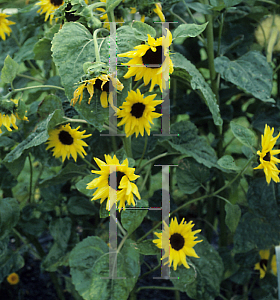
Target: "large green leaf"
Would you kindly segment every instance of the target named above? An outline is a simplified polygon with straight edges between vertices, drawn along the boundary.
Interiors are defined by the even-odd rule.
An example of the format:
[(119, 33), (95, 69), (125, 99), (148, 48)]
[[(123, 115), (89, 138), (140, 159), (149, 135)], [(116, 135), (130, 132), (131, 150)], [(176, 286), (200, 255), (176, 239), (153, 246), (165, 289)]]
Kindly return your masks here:
[(219, 166), (225, 169), (230, 170), (239, 170), (239, 169), (236, 165), (234, 159), (231, 155), (226, 155), (222, 156), (217, 162)]
[(208, 144), (207, 140), (203, 137), (198, 135), (198, 131), (195, 125), (189, 121), (181, 121), (176, 123), (171, 126), (171, 133), (177, 136), (168, 139), (158, 142), (172, 152), (177, 152), (193, 158), (199, 163), (209, 168), (214, 167), (219, 167), (217, 164), (217, 157), (215, 152), (213, 148)]
[(17, 225), (19, 219), (20, 213), (20, 209), (19, 204), (17, 200), (13, 198), (2, 198), (4, 199), (0, 199), (0, 239), (4, 238), (10, 231), (13, 227)]
[(225, 207), (226, 215), (225, 221), (227, 226), (228, 226), (231, 231), (231, 232), (235, 232), (236, 229), (238, 225), (239, 221), (241, 217), (241, 210), (238, 204), (235, 205), (227, 203), (226, 203)]
[(210, 176), (210, 172), (208, 168), (201, 164), (196, 162), (197, 161), (192, 158), (186, 158), (182, 160), (179, 163), (178, 167), (176, 169), (176, 176), (179, 189), (183, 192), (187, 194), (192, 194), (198, 190), (209, 177)]
[(50, 224), (50, 233), (53, 237), (56, 242), (60, 245), (62, 249), (66, 249), (71, 233), (72, 220), (68, 217), (65, 218), (61, 218), (53, 219)]
[(255, 141), (254, 133), (245, 127), (234, 122), (230, 122), (230, 125), (232, 132), (237, 139), (246, 146), (250, 147), (250, 148), (254, 147)]
[(128, 233), (131, 233), (139, 227), (147, 213), (148, 213), (148, 210), (144, 208), (150, 207), (149, 206), (149, 204), (147, 200), (140, 199), (142, 200), (136, 201), (135, 207), (131, 206), (129, 207), (133, 209), (125, 209), (121, 214), (121, 221), (124, 228), (126, 229)]
[(170, 56), (174, 66), (174, 71), (172, 76), (180, 77), (182, 81), (183, 80), (189, 81), (193, 90), (199, 90), (209, 109), (213, 117), (214, 124), (221, 126), (223, 122), (220, 115), (220, 110), (215, 96), (210, 87), (202, 75), (191, 62), (186, 59), (182, 54), (176, 53)]
[(149, 34), (153, 37), (157, 36), (156, 35), (156, 31), (154, 28), (147, 24), (139, 21), (134, 21), (132, 24), (132, 28), (134, 29), (135, 33), (135, 37), (141, 40), (147, 40), (148, 38), (148, 34)]
[(175, 287), (179, 289), (180, 291), (185, 292), (193, 299), (200, 300), (213, 300), (219, 295), (220, 289), (220, 284), (222, 280), (223, 270), (224, 269), (222, 260), (218, 253), (207, 241), (204, 237), (198, 235), (198, 238), (204, 240), (202, 242), (197, 244), (194, 248), (199, 258), (193, 258), (187, 256), (187, 261), (192, 263), (190, 269), (186, 269), (183, 265), (179, 266), (175, 272), (171, 267), (171, 277), (173, 277), (171, 280)]
[(268, 102), (275, 102), (271, 97), (270, 99), (272, 88), (272, 81), (273, 71), (271, 67), (268, 63), (265, 57), (260, 52), (254, 51), (250, 51), (236, 60), (230, 61), (226, 56), (215, 58), (215, 68), (217, 72), (221, 74), (221, 77), (225, 80), (230, 82), (236, 85), (240, 88), (246, 92), (263, 101)]
[(126, 300), (134, 286), (140, 273), (139, 260), (139, 252), (132, 240), (127, 240), (118, 255), (117, 262), (117, 277), (125, 277), (125, 279), (103, 279), (109, 276), (109, 250), (105, 242), (98, 237), (92, 236), (85, 239), (81, 242), (71, 251), (69, 260), (72, 279), (76, 289), (85, 300), (100, 299), (104, 300), (115, 299)]
[(74, 196), (70, 198), (67, 204), (68, 211), (74, 215), (94, 215), (99, 212), (98, 211), (98, 210), (93, 202), (86, 198), (79, 196)]

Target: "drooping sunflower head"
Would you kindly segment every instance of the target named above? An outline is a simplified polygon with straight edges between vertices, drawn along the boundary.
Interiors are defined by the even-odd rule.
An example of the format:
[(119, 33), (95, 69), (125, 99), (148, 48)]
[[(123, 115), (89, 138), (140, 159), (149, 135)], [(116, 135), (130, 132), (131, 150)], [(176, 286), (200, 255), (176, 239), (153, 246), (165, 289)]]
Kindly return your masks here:
[(20, 117), (17, 111), (18, 107), (18, 102), (20, 102), (16, 99), (11, 99), (9, 100), (2, 100), (1, 104), (0, 105), (0, 133), (2, 133), (1, 129), (2, 125), (5, 126), (8, 131), (12, 131), (11, 126), (15, 129), (17, 130), (18, 128), (16, 124), (16, 119), (27, 121), (28, 121), (28, 118), (24, 115), (26, 112), (25, 110), (21, 116)]
[[(270, 255), (270, 250), (260, 250), (259, 253), (260, 257), (260, 261), (256, 264), (254, 269), (260, 271), (260, 278), (263, 279), (267, 271), (267, 267)], [(277, 275), (277, 270), (276, 255), (274, 254), (272, 255), (271, 264), (271, 270), (274, 275)]]
[(71, 105), (75, 105), (79, 99), (79, 104), (80, 104), (83, 98), (83, 90), (86, 88), (90, 96), (88, 102), (89, 105), (93, 96), (94, 92), (94, 88), (95, 88), (101, 91), (101, 95), (100, 98), (101, 104), (104, 108), (108, 107), (108, 101), (111, 102), (113, 94), (110, 90), (110, 82), (112, 83), (113, 87), (120, 91), (123, 89), (123, 85), (117, 78), (113, 78), (110, 74), (103, 74), (99, 76), (98, 77), (87, 80), (86, 80), (74, 91), (74, 95), (72, 99), (71, 100)]
[(8, 283), (11, 285), (15, 285), (19, 283), (19, 275), (16, 273), (11, 273), (7, 278)]
[(117, 116), (122, 118), (122, 119), (117, 126), (125, 125), (125, 132), (127, 137), (135, 133), (137, 138), (139, 134), (144, 135), (144, 130), (146, 130), (147, 134), (150, 135), (150, 130), (151, 126), (150, 123), (153, 124), (153, 118), (159, 118), (162, 114), (154, 112), (157, 105), (162, 103), (162, 100), (152, 100), (155, 98), (156, 94), (145, 97), (141, 94), (138, 88), (136, 92), (132, 91), (128, 92), (128, 96), (125, 101), (117, 112)]
[[(186, 256), (189, 256), (199, 258), (195, 251), (193, 247), (203, 240), (196, 240), (195, 234), (200, 232), (201, 230), (192, 231), (192, 227), (195, 225), (190, 220), (187, 224), (184, 218), (179, 225), (176, 217), (170, 221), (170, 228), (163, 221), (164, 227), (163, 233), (153, 232), (159, 238), (153, 240), (157, 247), (164, 250), (164, 254), (163, 259), (170, 257), (169, 258), (169, 266), (173, 265), (174, 270), (176, 271), (178, 265), (179, 267), (182, 263), (186, 268), (190, 268), (186, 260)], [(164, 241), (169, 241), (169, 244), (164, 245)]]
[(75, 129), (71, 128), (70, 124), (60, 126), (56, 129), (51, 130), (49, 133), (49, 140), (45, 143), (49, 146), (47, 146), (46, 150), (52, 148), (54, 158), (62, 157), (63, 163), (66, 157), (69, 159), (71, 155), (76, 162), (78, 153), (83, 159), (86, 153), (83, 147), (89, 146), (81, 139), (86, 138), (91, 136), (91, 134), (85, 135), (83, 134), (87, 131), (79, 131), (80, 126)]
[(128, 71), (124, 76), (124, 78), (129, 78), (135, 75), (135, 80), (137, 81), (143, 78), (145, 86), (151, 81), (150, 91), (152, 91), (155, 85), (159, 85), (161, 90), (166, 88), (166, 80), (168, 82), (169, 74), (173, 73), (173, 64), (169, 56), (168, 52), (169, 52), (168, 48), (172, 42), (172, 36), (169, 30), (167, 29), (167, 35), (156, 39), (156, 40), (148, 34), (148, 41), (144, 44), (134, 47), (135, 50), (127, 52), (122, 54), (118, 54), (119, 57), (127, 57), (132, 58), (129, 62), (122, 64), (129, 66)]
[(274, 128), (272, 126), (271, 130), (270, 127), (266, 124), (265, 126), (264, 135), (262, 135), (262, 151), (258, 151), (257, 153), (260, 157), (260, 165), (253, 169), (263, 169), (265, 173), (267, 183), (269, 184), (272, 178), (275, 182), (279, 182), (279, 172), (280, 172), (277, 168), (276, 164), (280, 163), (280, 159), (277, 158), (273, 156), (279, 154), (280, 150), (273, 150), (273, 148), (276, 142), (280, 135), (280, 133), (275, 137), (273, 137)]
[(64, 1), (62, 0), (40, 0), (40, 1), (35, 4), (35, 5), (40, 6), (39, 10), (37, 12), (41, 14), (44, 14), (45, 12), (45, 22), (47, 21), (50, 16), (50, 22), (51, 24), (54, 17), (54, 14), (55, 10), (59, 8), (60, 6), (64, 4)]
[(0, 35), (3, 41), (4, 40), (6, 39), (6, 33), (9, 36), (12, 31), (11, 27), (9, 26), (15, 24), (15, 22), (8, 20), (9, 15), (0, 12)]
[(130, 168), (128, 164), (128, 160), (126, 158), (121, 164), (115, 155), (114, 155), (112, 159), (110, 155), (105, 155), (105, 162), (104, 162), (97, 158), (94, 159), (100, 169), (99, 171), (92, 170), (92, 174), (93, 173), (100, 175), (99, 177), (94, 179), (87, 185), (87, 189), (97, 189), (93, 194), (92, 200), (96, 200), (101, 199), (100, 202), (101, 203), (107, 199), (106, 209), (109, 211), (112, 207), (115, 202), (117, 207), (120, 210), (125, 207), (125, 201), (129, 205), (131, 204), (135, 206), (134, 195), (140, 200), (140, 195), (137, 187), (132, 181), (136, 180), (140, 176), (134, 174), (135, 168)]

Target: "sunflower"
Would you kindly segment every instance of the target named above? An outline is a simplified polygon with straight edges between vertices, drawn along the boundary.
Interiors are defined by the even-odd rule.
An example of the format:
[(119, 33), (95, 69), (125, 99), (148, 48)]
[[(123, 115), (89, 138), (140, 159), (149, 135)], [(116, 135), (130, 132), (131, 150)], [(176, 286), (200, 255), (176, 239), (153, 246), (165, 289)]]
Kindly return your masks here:
[(28, 121), (28, 118), (25, 116), (24, 115), (21, 119), (19, 116), (17, 112), (16, 112), (18, 104), (18, 100), (14, 99), (10, 99), (7, 103), (10, 107), (10, 109), (7, 109), (6, 112), (0, 112), (0, 133), (2, 133), (1, 127), (3, 126), (1, 125), (5, 126), (8, 131), (12, 131), (11, 126), (13, 126), (13, 128), (17, 130), (18, 128), (16, 124), (16, 119), (27, 121)]
[(40, 0), (39, 2), (34, 5), (40, 6), (40, 8), (37, 12), (41, 14), (46, 13), (45, 18), (45, 22), (47, 21), (50, 16), (50, 22), (51, 24), (54, 16), (54, 14), (55, 10), (65, 3), (64, 2), (63, 0)]
[(165, 22), (165, 17), (162, 12), (162, 8), (161, 3), (155, 3), (156, 8), (152, 10), (158, 15), (159, 19), (160, 17), (161, 22)]
[(141, 94), (138, 88), (136, 92), (132, 90), (128, 92), (128, 96), (120, 107), (117, 112), (117, 116), (123, 118), (119, 123), (118, 126), (125, 124), (125, 132), (127, 137), (135, 133), (137, 138), (140, 133), (143, 137), (144, 133), (144, 128), (149, 136), (151, 127), (150, 123), (153, 124), (153, 119), (163, 115), (155, 112), (155, 106), (162, 103), (162, 100), (152, 100), (155, 98), (156, 94), (151, 95), (146, 97), (146, 98)]
[(267, 183), (269, 184), (271, 180), (271, 178), (276, 182), (280, 182), (278, 175), (280, 171), (277, 169), (276, 164), (280, 162), (280, 160), (273, 156), (279, 154), (280, 150), (272, 150), (276, 142), (280, 135), (280, 133), (275, 137), (273, 139), (273, 134), (274, 130), (273, 126), (270, 130), (270, 127), (266, 124), (265, 126), (264, 135), (262, 135), (262, 151), (258, 151), (257, 153), (260, 157), (260, 165), (253, 169), (264, 169), (264, 171), (266, 178)]
[[(121, 23), (119, 24), (121, 27), (123, 22), (124, 24), (124, 20), (121, 14), (121, 10), (117, 8), (119, 7), (118, 6), (114, 9), (115, 21)], [(100, 18), (104, 23), (103, 27), (109, 30), (110, 30), (110, 24), (107, 13), (105, 14), (103, 14)], [(103, 13), (104, 12), (106, 12), (106, 9), (100, 7), (95, 9)], [(100, 2), (106, 3), (106, 0), (100, 0)]]
[(15, 285), (19, 283), (19, 277), (17, 273), (11, 273), (7, 278), (8, 283), (11, 285)]
[(49, 131), (49, 138), (46, 144), (48, 144), (46, 150), (50, 149), (50, 148), (54, 147), (53, 151), (53, 155), (56, 158), (62, 156), (63, 163), (67, 155), (68, 160), (71, 154), (76, 163), (77, 157), (77, 153), (83, 158), (85, 158), (83, 154), (87, 155), (83, 147), (84, 146), (89, 146), (81, 139), (86, 138), (91, 136), (91, 134), (85, 135), (84, 136), (85, 130), (81, 132), (77, 130), (81, 127), (79, 126), (75, 129), (71, 129), (70, 123), (59, 126), (59, 128)]
[[(127, 52), (122, 54), (118, 54), (119, 57), (126, 57), (133, 58), (127, 63), (123, 63), (123, 65), (128, 65), (129, 67), (128, 72), (124, 76), (124, 78), (129, 78), (136, 75), (135, 80), (137, 81), (143, 78), (145, 86), (151, 81), (150, 91), (152, 91), (156, 83), (160, 86), (162, 92), (162, 85), (165, 90), (166, 86), (166, 82), (169, 78), (169, 74), (173, 73), (173, 64), (168, 54), (168, 48), (172, 42), (172, 36), (169, 30), (167, 29), (167, 37), (161, 37), (155, 40), (148, 33), (148, 43), (134, 47), (135, 50)], [(164, 53), (164, 57), (162, 57), (162, 52)]]
[(101, 91), (102, 91), (100, 99), (102, 107), (104, 108), (108, 107), (108, 99), (107, 95), (109, 92), (109, 102), (111, 102), (112, 101), (113, 93), (109, 91), (110, 80), (112, 82), (114, 87), (121, 91), (122, 90), (124, 86), (123, 85), (117, 78), (113, 78), (110, 74), (108, 75), (103, 74), (95, 78), (89, 80), (85, 80), (74, 92), (74, 96), (71, 100), (71, 105), (75, 105), (79, 99), (79, 104), (80, 104), (83, 98), (83, 92), (84, 88), (87, 88), (87, 90), (90, 95), (88, 102), (89, 105), (94, 93), (94, 87)]
[[(121, 165), (115, 154), (112, 159), (111, 156), (105, 154), (105, 162), (104, 162), (97, 158), (93, 158), (99, 167), (101, 171), (96, 171), (92, 170), (92, 173), (99, 174), (100, 176), (88, 183), (86, 189), (93, 189), (97, 188), (93, 195), (94, 196), (91, 200), (101, 199), (100, 203), (107, 199), (106, 209), (109, 211), (112, 207), (114, 203), (110, 199), (109, 195), (116, 189), (116, 201), (120, 203), (116, 206), (120, 209), (125, 207), (125, 202), (126, 200), (129, 206), (131, 203), (134, 207), (135, 205), (133, 194), (140, 200), (140, 195), (137, 187), (132, 181), (136, 180), (140, 176), (134, 174), (135, 168), (129, 168), (128, 163), (128, 159), (125, 159)], [(117, 188), (113, 189), (109, 184), (110, 180), (110, 174), (116, 175), (116, 184)], [(112, 171), (112, 166), (117, 171)]]
[(15, 24), (15, 22), (8, 20), (9, 15), (0, 12), (0, 35), (3, 40), (7, 39), (6, 38), (5, 34), (7, 34), (9, 36), (12, 31), (9, 25), (11, 25)]
[[(259, 253), (261, 260), (256, 264), (254, 269), (260, 271), (260, 278), (263, 279), (267, 271), (267, 266), (270, 254), (270, 250), (260, 250)], [(276, 256), (275, 253), (272, 257), (271, 264), (271, 270), (274, 275), (277, 275), (277, 267), (276, 260)]]
[[(169, 256), (170, 266), (171, 266), (173, 261), (173, 267), (176, 272), (177, 266), (183, 264), (186, 268), (190, 268), (186, 260), (186, 256), (189, 256), (199, 258), (194, 249), (192, 248), (197, 244), (203, 240), (195, 241), (196, 237), (194, 235), (202, 230), (191, 231), (193, 226), (192, 221), (187, 223), (183, 219), (179, 225), (176, 217), (170, 221), (170, 229), (164, 221), (164, 228), (162, 233), (153, 232), (159, 238), (153, 240), (157, 247), (164, 250), (164, 254), (163, 259)], [(169, 245), (163, 246), (162, 243), (162, 237), (167, 240), (169, 240)], [(169, 228), (169, 234), (167, 233)]]

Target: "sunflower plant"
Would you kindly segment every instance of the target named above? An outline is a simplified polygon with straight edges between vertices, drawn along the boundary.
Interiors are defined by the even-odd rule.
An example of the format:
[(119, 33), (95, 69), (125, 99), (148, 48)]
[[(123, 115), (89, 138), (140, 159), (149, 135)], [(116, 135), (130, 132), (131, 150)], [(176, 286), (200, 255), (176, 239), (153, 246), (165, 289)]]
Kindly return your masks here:
[(67, 0), (30, 0), (8, 1), (0, 0), (0, 160), (0, 299), (82, 299), (86, 300), (187, 299), (201, 300), (242, 299), (277, 299), (279, 277), (280, 229), (280, 133), (279, 2), (272, 0), (261, 4), (257, 1), (203, 1)]

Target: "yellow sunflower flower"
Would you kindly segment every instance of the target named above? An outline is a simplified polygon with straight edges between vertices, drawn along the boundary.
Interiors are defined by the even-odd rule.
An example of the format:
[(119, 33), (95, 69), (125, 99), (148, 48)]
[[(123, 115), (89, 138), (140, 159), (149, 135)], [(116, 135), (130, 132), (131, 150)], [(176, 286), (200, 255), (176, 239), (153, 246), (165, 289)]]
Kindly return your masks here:
[[(195, 234), (200, 232), (201, 230), (192, 231), (192, 227), (196, 224), (192, 224), (192, 221), (188, 222), (187, 224), (183, 217), (183, 219), (179, 225), (176, 217), (171, 220), (168, 236), (168, 228), (167, 224), (163, 221), (164, 227), (163, 233), (153, 232), (159, 238), (153, 240), (157, 247), (164, 250), (164, 254), (163, 259), (169, 257), (170, 267), (173, 261), (173, 267), (176, 272), (178, 266), (182, 264), (187, 268), (190, 268), (186, 260), (186, 256), (189, 256), (199, 258), (194, 249), (193, 248), (197, 243), (202, 242), (202, 240), (196, 241)], [(165, 238), (169, 241), (169, 249), (162, 245), (162, 239)]]
[(19, 277), (17, 273), (11, 273), (7, 278), (8, 283), (11, 285), (15, 285), (19, 283)]
[(136, 92), (132, 90), (128, 92), (128, 96), (120, 107), (117, 112), (117, 116), (123, 118), (118, 124), (118, 126), (125, 125), (125, 132), (127, 137), (135, 133), (137, 138), (139, 134), (144, 135), (144, 130), (146, 130), (147, 134), (150, 135), (150, 130), (151, 126), (150, 123), (153, 124), (153, 118), (158, 118), (163, 115), (155, 112), (155, 106), (162, 103), (162, 100), (152, 100), (155, 98), (156, 94), (151, 95), (144, 98), (144, 94), (143, 96), (138, 88)]
[(0, 12), (0, 35), (3, 40), (7, 39), (5, 34), (7, 34), (9, 36), (12, 31), (10, 27), (8, 26), (11, 25), (16, 24), (16, 23), (7, 19), (10, 16), (8, 15)]
[(117, 90), (121, 91), (124, 87), (122, 83), (116, 78), (114, 78), (110, 75), (107, 75), (103, 74), (95, 78), (88, 80), (87, 80), (82, 84), (74, 91), (74, 95), (72, 99), (71, 100), (71, 105), (75, 105), (79, 99), (79, 104), (80, 104), (83, 98), (83, 92), (84, 88), (87, 88), (87, 90), (90, 95), (88, 102), (89, 105), (91, 103), (90, 102), (94, 93), (94, 87), (101, 91), (101, 95), (100, 99), (102, 107), (104, 108), (108, 107), (108, 98), (107, 96), (109, 92), (109, 102), (112, 102), (113, 93), (109, 91), (109, 82), (112, 81), (113, 85)]
[[(119, 25), (122, 26), (122, 24), (124, 21), (123, 17), (119, 14), (121, 13), (118, 9), (118, 7), (116, 7), (114, 11), (115, 18), (115, 22), (119, 22)], [(100, 18), (102, 22), (103, 21), (104, 22), (103, 27), (109, 30), (110, 30), (110, 23), (107, 14), (103, 14)], [(104, 12), (106, 12), (106, 9), (105, 9), (101, 7), (95, 9), (103, 13)], [(100, 0), (100, 2), (106, 3), (106, 0)]]
[(162, 8), (161, 3), (155, 3), (156, 8), (152, 10), (158, 15), (159, 19), (160, 17), (161, 22), (165, 22), (165, 17), (162, 12)]
[(276, 166), (277, 163), (280, 163), (280, 160), (273, 156), (279, 154), (280, 150), (272, 150), (276, 142), (280, 135), (280, 133), (275, 137), (273, 139), (273, 134), (274, 130), (273, 126), (270, 130), (270, 127), (266, 124), (265, 126), (264, 135), (262, 135), (262, 151), (258, 151), (257, 153), (260, 157), (260, 165), (253, 169), (264, 169), (264, 171), (266, 178), (267, 183), (269, 184), (272, 178), (275, 182), (279, 182), (279, 171)]
[(83, 147), (88, 145), (81, 139), (86, 138), (91, 136), (91, 134), (85, 135), (83, 134), (87, 131), (78, 131), (80, 127), (79, 125), (76, 129), (71, 129), (70, 123), (59, 126), (59, 128), (49, 131), (49, 138), (46, 144), (48, 144), (46, 150), (52, 148), (54, 158), (62, 157), (63, 163), (67, 155), (68, 160), (71, 154), (76, 163), (78, 153), (83, 159), (85, 154), (87, 155)]
[(37, 12), (41, 14), (46, 13), (45, 18), (45, 22), (47, 21), (50, 16), (50, 22), (51, 24), (54, 16), (54, 14), (55, 10), (65, 3), (64, 2), (63, 0), (40, 0), (39, 2), (34, 5), (40, 6), (40, 8)]
[[(129, 78), (135, 75), (135, 80), (137, 81), (143, 78), (145, 86), (151, 81), (150, 91), (152, 91), (156, 83), (160, 86), (162, 92), (162, 85), (164, 89), (166, 88), (165, 83), (169, 78), (169, 74), (173, 74), (173, 64), (168, 54), (168, 48), (172, 42), (172, 36), (169, 30), (167, 29), (167, 37), (161, 37), (155, 40), (148, 33), (148, 42), (144, 45), (139, 45), (134, 48), (135, 50), (120, 54), (117, 55), (120, 57), (126, 57), (133, 58), (127, 63), (123, 63), (123, 65), (128, 65), (129, 67), (128, 72), (124, 76), (124, 78)], [(164, 57), (162, 57), (162, 52), (164, 53)]]
[[(267, 266), (270, 254), (270, 250), (260, 250), (259, 253), (261, 260), (256, 264), (254, 269), (260, 271), (260, 278), (263, 279), (267, 271)], [(276, 256), (275, 253), (272, 257), (271, 264), (271, 270), (272, 272), (276, 277), (277, 273), (277, 269)]]
[[(86, 189), (93, 189), (97, 188), (93, 195), (94, 197), (90, 200), (94, 200), (101, 199), (99, 203), (103, 203), (107, 198), (106, 208), (108, 211), (113, 207), (114, 202), (110, 200), (109, 194), (114, 190), (109, 184), (110, 178), (110, 174), (116, 173), (116, 179), (117, 191), (116, 200), (120, 204), (115, 203), (118, 209), (125, 208), (125, 202), (127, 201), (128, 205), (132, 204), (134, 207), (135, 205), (133, 194), (140, 200), (140, 195), (137, 187), (132, 181), (136, 180), (140, 176), (134, 174), (135, 168), (129, 168), (127, 159), (125, 159), (121, 165), (115, 154), (112, 159), (110, 155), (105, 155), (105, 162), (104, 162), (97, 158), (93, 158), (99, 167), (101, 171), (96, 171), (92, 170), (92, 173), (99, 174), (100, 176), (88, 183)], [(111, 165), (116, 171), (111, 173)]]
[(17, 130), (18, 128), (16, 124), (16, 119), (27, 121), (28, 121), (28, 118), (25, 116), (22, 118), (19, 117), (16, 111), (17, 106), (18, 104), (18, 100), (14, 99), (10, 99), (11, 103), (12, 101), (14, 106), (15, 104), (13, 111), (5, 113), (0, 113), (0, 135), (2, 132), (1, 128), (3, 124), (3, 126), (5, 126), (8, 131), (12, 131), (11, 126), (15, 129)]

